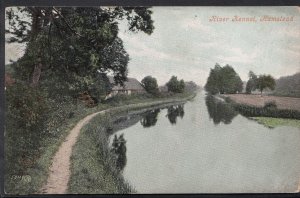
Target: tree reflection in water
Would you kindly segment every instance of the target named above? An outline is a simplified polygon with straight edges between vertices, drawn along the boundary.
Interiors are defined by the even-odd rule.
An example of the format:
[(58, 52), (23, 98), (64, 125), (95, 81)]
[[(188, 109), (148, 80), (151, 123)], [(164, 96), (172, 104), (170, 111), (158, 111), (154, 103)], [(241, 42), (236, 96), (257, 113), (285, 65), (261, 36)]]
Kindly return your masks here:
[(122, 133), (119, 137), (116, 135), (115, 135), (113, 140), (112, 147), (111, 151), (112, 151), (115, 164), (117, 169), (121, 171), (123, 170), (126, 165), (127, 161), (126, 152), (126, 141), (123, 134)]
[(220, 124), (220, 122), (223, 122), (225, 124), (230, 124), (235, 116), (238, 114), (231, 105), (227, 103), (215, 98), (214, 96), (209, 95), (205, 97), (206, 103), (206, 104), (210, 118), (212, 118), (215, 125)]
[(176, 124), (177, 120), (177, 117), (179, 117), (183, 118), (184, 116), (184, 106), (183, 104), (181, 105), (174, 105), (170, 107), (168, 107), (167, 114), (167, 116), (171, 124)]
[(153, 126), (155, 126), (156, 123), (158, 119), (157, 118), (160, 111), (160, 109), (156, 109), (152, 110), (148, 112), (146, 112), (143, 116), (143, 117), (140, 122), (143, 127), (145, 128)]

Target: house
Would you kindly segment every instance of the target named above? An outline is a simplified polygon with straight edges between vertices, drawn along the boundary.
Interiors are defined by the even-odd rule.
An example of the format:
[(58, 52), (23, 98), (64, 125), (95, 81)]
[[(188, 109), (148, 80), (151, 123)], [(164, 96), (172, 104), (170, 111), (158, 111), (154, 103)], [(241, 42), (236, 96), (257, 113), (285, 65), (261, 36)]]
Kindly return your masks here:
[(124, 86), (120, 86), (120, 85), (115, 83), (114, 78), (113, 76), (108, 76), (109, 82), (113, 85), (112, 90), (110, 94), (106, 96), (106, 99), (114, 96), (118, 94), (124, 94), (129, 95), (133, 93), (144, 93), (146, 92), (142, 85), (141, 84), (137, 79), (133, 78), (127, 78), (127, 81), (124, 82)]

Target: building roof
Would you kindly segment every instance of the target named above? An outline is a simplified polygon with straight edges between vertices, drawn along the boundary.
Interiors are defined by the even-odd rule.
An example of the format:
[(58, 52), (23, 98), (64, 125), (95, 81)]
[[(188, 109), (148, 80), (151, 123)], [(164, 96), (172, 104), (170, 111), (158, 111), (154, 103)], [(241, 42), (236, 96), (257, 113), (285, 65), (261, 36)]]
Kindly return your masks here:
[(137, 79), (133, 78), (127, 78), (127, 81), (124, 82), (124, 86), (116, 85), (115, 80), (114, 82), (114, 77), (112, 76), (108, 76), (108, 78), (110, 82), (110, 83), (114, 85), (112, 89), (113, 90), (144, 90), (143, 86), (141, 84)]

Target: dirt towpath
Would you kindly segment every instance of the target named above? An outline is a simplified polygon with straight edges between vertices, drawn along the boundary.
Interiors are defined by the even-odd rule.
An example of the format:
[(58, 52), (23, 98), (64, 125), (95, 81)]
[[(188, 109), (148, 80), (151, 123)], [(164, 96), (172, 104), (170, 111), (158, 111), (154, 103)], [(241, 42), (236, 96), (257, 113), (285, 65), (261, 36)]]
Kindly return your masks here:
[[(71, 161), (72, 149), (76, 142), (82, 128), (84, 126), (92, 119), (99, 114), (104, 114), (112, 110), (120, 108), (121, 107), (115, 107), (109, 109), (100, 111), (89, 115), (84, 118), (77, 123), (75, 127), (71, 130), (65, 140), (60, 146), (57, 151), (52, 160), (52, 165), (50, 166), (50, 170), (48, 178), (46, 184), (41, 188), (40, 193), (45, 194), (63, 194), (67, 193), (68, 185), (71, 173), (70, 169)], [(153, 105), (160, 105), (173, 103), (182, 101), (186, 101), (194, 97), (195, 95), (189, 97), (184, 99), (175, 99), (165, 101), (145, 102), (127, 105), (123, 106), (128, 108), (135, 107), (150, 107)]]
[(66, 193), (70, 176), (70, 169), (72, 149), (76, 142), (79, 134), (82, 127), (88, 123), (92, 118), (99, 114), (104, 114), (105, 110), (98, 112), (89, 115), (84, 118), (77, 123), (75, 127), (71, 130), (69, 134), (59, 148), (57, 152), (52, 160), (52, 164), (50, 168), (50, 172), (47, 181), (46, 185), (42, 187), (41, 192), (41, 193), (50, 194), (62, 194)]

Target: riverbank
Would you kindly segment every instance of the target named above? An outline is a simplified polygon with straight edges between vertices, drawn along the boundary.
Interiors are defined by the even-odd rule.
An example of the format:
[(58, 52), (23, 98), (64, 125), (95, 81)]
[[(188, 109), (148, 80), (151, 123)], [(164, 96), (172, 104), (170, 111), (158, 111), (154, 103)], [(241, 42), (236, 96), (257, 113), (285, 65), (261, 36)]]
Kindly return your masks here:
[(83, 128), (74, 147), (71, 159), (71, 175), (69, 183), (68, 193), (75, 194), (79, 193), (82, 194), (99, 194), (122, 193), (136, 193), (136, 191), (123, 177), (120, 171), (115, 166), (112, 158), (112, 154), (109, 147), (109, 137), (112, 133), (107, 131), (112, 125), (114, 120), (115, 120), (123, 114), (124, 115), (128, 114), (128, 112), (141, 113), (154, 108), (162, 108), (172, 104), (182, 103), (194, 97), (194, 95), (181, 99), (161, 101), (142, 103), (124, 106), (111, 109), (104, 114), (99, 114)]
[[(103, 110), (123, 105), (144, 102), (175, 100), (177, 99), (190, 97), (193, 95), (187, 93), (173, 94), (171, 96), (158, 98), (147, 95), (135, 95), (115, 97), (114, 99), (105, 102), (91, 108), (86, 107), (82, 102), (68, 102), (52, 103), (58, 107), (48, 115), (53, 118), (46, 126), (40, 127), (43, 128), (47, 127), (48, 133), (40, 133), (42, 142), (39, 144), (34, 144), (34, 150), (38, 152), (38, 155), (34, 158), (27, 158), (26, 165), (24, 161), (7, 159), (7, 156), (14, 156), (17, 151), (21, 147), (14, 147), (16, 140), (10, 133), (5, 135), (5, 163), (6, 167), (5, 176), (5, 192), (8, 194), (27, 194), (40, 193), (42, 188), (46, 183), (49, 173), (49, 167), (51, 166), (53, 157), (55, 155), (59, 148), (66, 138), (71, 130), (79, 121), (88, 115)], [(29, 151), (31, 144), (27, 144), (25, 149)], [(18, 171), (22, 168), (22, 172)], [(14, 148), (14, 150), (10, 149)]]
[(292, 119), (275, 118), (267, 117), (252, 117), (250, 118), (265, 126), (270, 127), (268, 128), (273, 128), (281, 126), (290, 126), (300, 128), (300, 120)]
[(254, 120), (263, 125), (270, 128), (274, 128), (280, 126), (285, 126), (300, 127), (300, 111), (298, 110), (299, 100), (298, 98), (294, 98), (271, 96), (264, 96), (262, 97), (257, 95), (237, 94), (226, 94), (215, 97), (222, 99), (233, 106), (236, 111), (245, 116), (250, 118), (250, 119)]
[(220, 96), (224, 97), (229, 98), (235, 102), (241, 104), (242, 104), (259, 107), (263, 107), (266, 103), (271, 102), (275, 102), (277, 106), (278, 109), (287, 109), (300, 111), (300, 98), (287, 97), (275, 96), (271, 96), (265, 95), (261, 97), (261, 95), (253, 94), (225, 94)]

